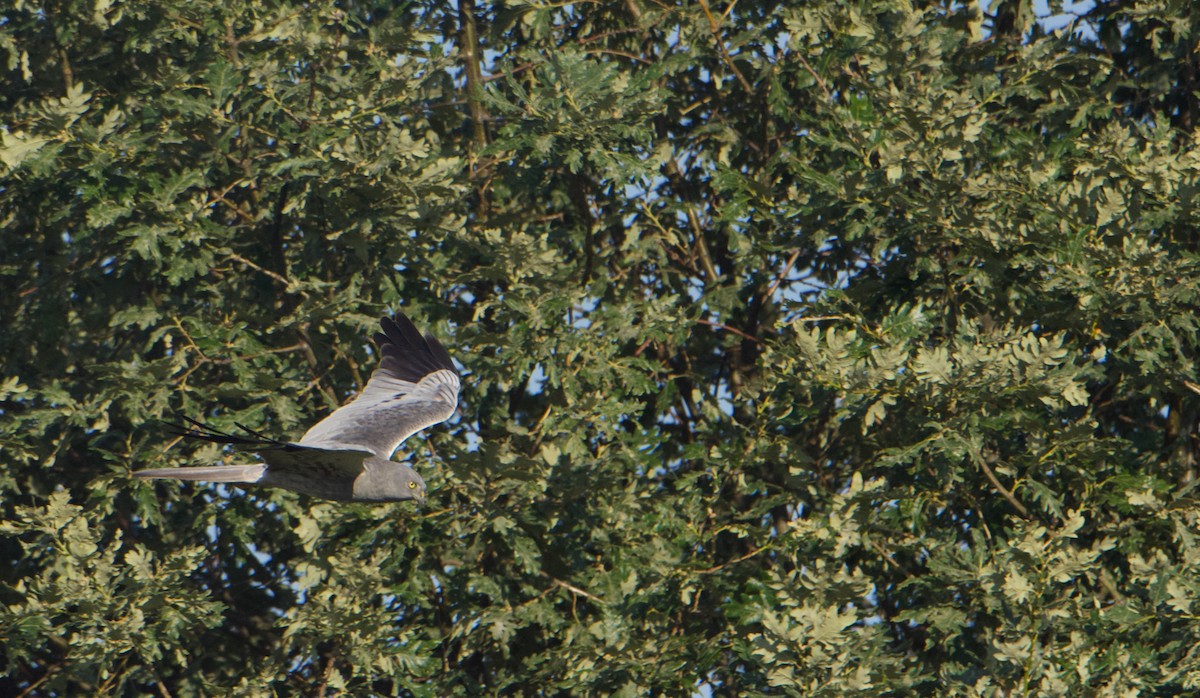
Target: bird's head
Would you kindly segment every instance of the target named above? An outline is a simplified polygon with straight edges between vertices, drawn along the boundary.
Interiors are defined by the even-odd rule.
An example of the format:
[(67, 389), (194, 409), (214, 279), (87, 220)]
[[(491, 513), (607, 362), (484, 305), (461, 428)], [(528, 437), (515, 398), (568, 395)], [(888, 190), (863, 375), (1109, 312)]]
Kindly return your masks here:
[(414, 499), (419, 506), (424, 506), (426, 499), (426, 484), (418, 473), (414, 470), (410, 468), (406, 468), (403, 472), (404, 477), (401, 485), (408, 499)]

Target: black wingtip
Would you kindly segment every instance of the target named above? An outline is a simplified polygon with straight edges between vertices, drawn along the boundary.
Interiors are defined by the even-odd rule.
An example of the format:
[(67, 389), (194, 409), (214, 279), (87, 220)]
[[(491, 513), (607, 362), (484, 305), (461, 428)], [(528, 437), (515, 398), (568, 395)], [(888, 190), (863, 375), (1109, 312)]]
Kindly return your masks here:
[(236, 436), (207, 425), (184, 414), (176, 413), (175, 417), (183, 423), (161, 420), (160, 422), (168, 433), (178, 436), (207, 440), (217, 442), (223, 442), (240, 438)]
[(253, 447), (286, 445), (285, 443), (269, 437), (248, 428), (240, 424), (235, 425), (249, 434), (252, 438), (229, 433), (216, 428), (177, 412), (176, 417), (187, 424), (162, 421), (165, 430), (172, 435), (216, 443)]
[(265, 435), (258, 431), (252, 429), (240, 423), (235, 422), (236, 426), (257, 439), (263, 442), (281, 446), (289, 444), (269, 436)]
[(419, 348), (424, 344), (424, 339), (413, 323), (403, 312), (398, 311), (391, 317), (385, 317), (380, 320), (385, 335), (394, 340), (401, 338), (414, 349)]
[(445, 348), (430, 332), (425, 335), (425, 341), (436, 359), (442, 367), (457, 372), (454, 366), (453, 361), (449, 353)]
[(410, 319), (402, 312), (398, 311), (391, 317), (381, 318), (380, 324), (383, 331), (374, 335), (374, 340), (380, 348), (382, 356), (381, 367), (407, 380), (416, 381), (434, 371), (443, 370), (457, 371), (447, 350), (430, 333), (422, 336)]

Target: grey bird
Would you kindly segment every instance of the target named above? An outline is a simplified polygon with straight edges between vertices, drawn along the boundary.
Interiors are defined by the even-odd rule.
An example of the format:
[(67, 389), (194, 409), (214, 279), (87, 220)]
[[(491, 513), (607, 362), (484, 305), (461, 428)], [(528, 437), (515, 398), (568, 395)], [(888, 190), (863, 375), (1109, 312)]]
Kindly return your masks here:
[(240, 425), (246, 436), (222, 432), (185, 417), (190, 426), (174, 426), (181, 436), (242, 447), (259, 455), (264, 463), (148, 469), (132, 473), (136, 477), (231, 483), (246, 486), (278, 487), (319, 498), (338, 501), (367, 502), (424, 501), (427, 487), (419, 474), (408, 465), (390, 460), (396, 448), (413, 433), (447, 420), (456, 410), (460, 379), (448, 352), (430, 333), (423, 336), (403, 313), (381, 319), (382, 331), (373, 337), (381, 352), (380, 363), (359, 395), (308, 430), (298, 442), (277, 441)]

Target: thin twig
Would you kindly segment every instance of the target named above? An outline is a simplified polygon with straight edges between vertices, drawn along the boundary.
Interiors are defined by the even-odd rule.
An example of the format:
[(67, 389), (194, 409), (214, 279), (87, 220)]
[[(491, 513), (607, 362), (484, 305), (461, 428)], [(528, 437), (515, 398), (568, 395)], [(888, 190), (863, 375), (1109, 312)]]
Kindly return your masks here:
[(772, 296), (782, 282), (784, 278), (789, 272), (800, 254), (800, 249), (795, 249), (785, 264), (783, 269), (777, 276), (767, 292), (765, 297), (768, 299)]
[(333, 670), (334, 658), (334, 651), (331, 649), (326, 659), (325, 665), (323, 669), (321, 681), (318, 687), (317, 698), (324, 698), (326, 693), (329, 682), (329, 678)]
[(268, 276), (290, 287), (291, 283), (287, 278), (275, 272), (265, 268), (234, 252), (231, 252), (227, 255), (232, 259), (248, 266), (255, 270)]
[(552, 412), (553, 404), (548, 404), (544, 412), (534, 426), (532, 431), (539, 431), (546, 420)]
[(1099, 581), (1104, 588), (1113, 598), (1115, 603), (1124, 603), (1126, 600), (1125, 596), (1120, 592), (1107, 570), (1101, 569), (1099, 576)]
[(596, 41), (602, 40), (619, 35), (632, 33), (645, 32), (641, 27), (630, 27), (628, 28), (618, 29), (599, 33), (580, 38), (576, 41), (581, 45)]
[[(486, 149), (489, 139), (486, 127), (488, 116), (483, 103), (484, 82), (481, 67), (480, 44), (477, 32), (474, 0), (460, 0), (458, 4), (458, 18), (459, 23), (458, 42), (463, 62), (463, 68), (466, 80), (466, 91), (472, 136), (467, 150), (469, 179), (476, 187), (480, 219), (487, 220), (490, 205), (487, 171), (480, 166), (479, 155)], [(479, 181), (481, 174), (484, 181)]]
[(58, 669), (62, 667), (62, 662), (49, 666), (42, 676), (35, 681), (31, 682), (29, 686), (17, 696), (20, 698), (24, 698), (35, 693), (40, 686), (51, 678), (56, 674)]
[(235, 360), (242, 361), (251, 361), (255, 359), (274, 354), (294, 352), (303, 350), (306, 346), (302, 343), (298, 343), (293, 345), (285, 347), (271, 349), (267, 349), (257, 353), (233, 358), (214, 359), (202, 355), (201, 358), (205, 362), (217, 365), (227, 365), (232, 364)]
[(906, 576), (912, 577), (905, 568), (893, 558), (891, 554), (886, 551), (878, 542), (868, 537), (864, 536), (871, 547), (877, 551), (883, 558), (895, 568), (906, 574)]
[[(701, 264), (704, 270), (706, 279), (709, 284), (716, 284), (719, 279), (705, 240), (702, 226), (693, 206), (689, 204), (684, 207), (695, 241), (695, 252), (699, 254)], [(670, 183), (681, 192), (686, 190), (684, 177), (674, 157), (668, 159), (664, 166), (665, 173)], [(655, 223), (662, 229), (661, 225), (656, 219)], [(644, 205), (642, 210), (647, 210)]]
[(704, 319), (697, 319), (696, 322), (702, 324), (725, 330), (735, 334), (743, 338), (751, 341), (757, 344), (760, 343), (759, 339), (743, 331), (733, 327), (720, 323)]
[(320, 380), (326, 373), (319, 370), (321, 366), (312, 347), (313, 343), (309, 334), (307, 322), (297, 327), (297, 332), (300, 336), (303, 344), (302, 350), (309, 365), (313, 380), (309, 385), (317, 387), (326, 395), (332, 405), (336, 406), (342, 403), (331, 386), (320, 384)]
[(802, 54), (797, 53), (796, 56), (803, 66), (812, 76), (823, 91), (827, 100), (832, 101), (833, 97), (832, 93), (824, 81)]
[(687, 207), (687, 216), (690, 224), (696, 237), (696, 245), (705, 274), (710, 284), (716, 283), (719, 279), (719, 276), (712, 261), (703, 233), (698, 216), (691, 205)]
[(744, 561), (759, 554), (768, 549), (767, 547), (759, 547), (746, 554), (712, 567), (694, 571), (698, 575), (704, 575), (714, 573), (734, 564)]
[(843, 320), (848, 319), (843, 315), (828, 315), (824, 316), (817, 316), (797, 318), (796, 320), (802, 322), (816, 322), (834, 320)]
[(603, 599), (592, 594), (578, 587), (557, 578), (542, 570), (542, 575), (551, 580), (554, 584), (571, 592), (576, 595), (584, 597), (600, 603), (604, 603)]
[[(712, 14), (706, 0), (700, 0), (700, 4), (710, 23), (710, 28), (719, 50), (723, 58), (748, 94), (754, 92), (753, 87), (737, 67), (728, 51), (720, 34), (720, 24)], [(730, 6), (731, 10), (734, 3), (736, 5), (736, 0)], [(726, 12), (722, 17), (728, 16)]]
[(57, 50), (64, 82), (64, 95), (68, 94), (73, 88), (74, 82), (73, 73), (66, 50), (61, 45), (57, 45)]
[(1020, 513), (1024, 517), (1029, 518), (1029, 511), (1020, 501), (1016, 499), (1015, 495), (1001, 483), (992, 470), (979, 450), (964, 437), (958, 436), (964, 445), (966, 445), (973, 458), (983, 471), (986, 477), (992, 484)]
[(156, 670), (153, 674), (156, 680), (156, 686), (160, 694), (164, 698), (174, 698), (168, 689)]
[(593, 49), (585, 51), (586, 54), (607, 55), (611, 55), (630, 59), (630, 60), (641, 63), (645, 65), (652, 65), (653, 62), (642, 57), (631, 53), (610, 49)]
[(178, 317), (173, 316), (172, 319), (173, 323), (183, 336), (188, 344), (188, 348), (195, 350), (204, 362), (212, 362), (199, 347), (183, 325)]
[(223, 203), (236, 213), (245, 223), (252, 224), (257, 222), (253, 216), (236, 203), (228, 199), (222, 194), (216, 194), (209, 200)]

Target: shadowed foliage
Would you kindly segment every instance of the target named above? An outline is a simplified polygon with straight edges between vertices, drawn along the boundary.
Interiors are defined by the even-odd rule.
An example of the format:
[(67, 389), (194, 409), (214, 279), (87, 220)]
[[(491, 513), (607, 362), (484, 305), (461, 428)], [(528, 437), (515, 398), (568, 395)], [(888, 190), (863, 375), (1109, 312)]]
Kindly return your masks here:
[[(1166, 0), (1104, 2), (1049, 34), (1028, 1), (952, 3), (869, 0), (532, 3), (114, 2), (9, 2), (0, 19), (0, 651), (0, 695), (913, 695), (1181, 695), (1200, 685), (1200, 545), (1197, 541), (1196, 379), (1200, 168), (1196, 119), (1198, 18)], [(187, 444), (155, 425), (178, 414), (293, 440), (363, 386), (379, 358), (368, 340), (380, 315), (397, 308), (443, 342), (464, 373), (459, 414), (407, 441), (401, 450), (429, 485), (429, 505), (336, 505), (281, 491), (131, 480), (138, 468), (249, 462), (219, 444)]]

